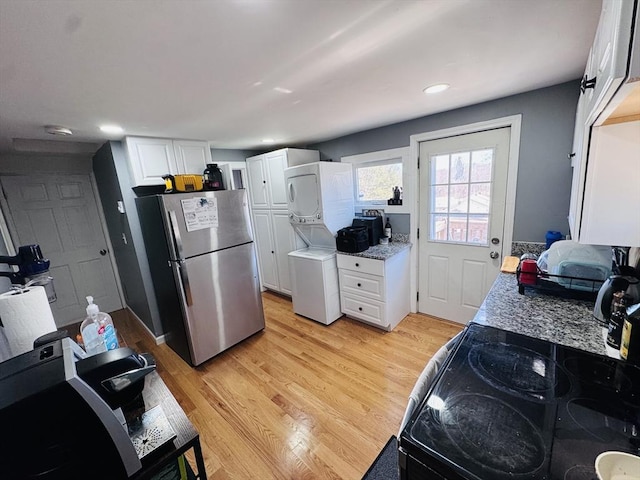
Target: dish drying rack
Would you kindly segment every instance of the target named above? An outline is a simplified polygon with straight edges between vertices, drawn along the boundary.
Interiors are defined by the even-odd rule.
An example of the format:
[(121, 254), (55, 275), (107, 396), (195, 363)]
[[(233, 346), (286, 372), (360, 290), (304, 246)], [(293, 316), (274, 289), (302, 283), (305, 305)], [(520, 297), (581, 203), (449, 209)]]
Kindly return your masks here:
[[(555, 295), (568, 298), (583, 300), (595, 300), (599, 291), (605, 280), (562, 275), (550, 274), (539, 269), (536, 273), (532, 272), (522, 272), (519, 264), (516, 270), (516, 275), (518, 286), (518, 292), (523, 296), (527, 289)], [(523, 283), (521, 280), (523, 274), (536, 276), (535, 284), (531, 283)]]

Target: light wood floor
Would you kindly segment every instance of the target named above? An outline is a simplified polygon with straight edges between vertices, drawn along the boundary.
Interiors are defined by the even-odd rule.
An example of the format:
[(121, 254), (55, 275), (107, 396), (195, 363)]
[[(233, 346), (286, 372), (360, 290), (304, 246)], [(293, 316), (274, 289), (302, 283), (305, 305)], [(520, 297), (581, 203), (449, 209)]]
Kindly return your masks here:
[(409, 392), (423, 367), (440, 346), (462, 329), (460, 325), (420, 315), (409, 315), (391, 332), (386, 332), (343, 317), (331, 325), (326, 326), (293, 314), (290, 300), (271, 293), (263, 293), (266, 329), (197, 368), (191, 368), (166, 345), (157, 345), (137, 321), (128, 318), (125, 311), (116, 312), (114, 322), (126, 344), (140, 352), (151, 352), (157, 360), (159, 373), (200, 433), (208, 477), (213, 480), (230, 479), (360, 479), (391, 435), (396, 434), (403, 414)]

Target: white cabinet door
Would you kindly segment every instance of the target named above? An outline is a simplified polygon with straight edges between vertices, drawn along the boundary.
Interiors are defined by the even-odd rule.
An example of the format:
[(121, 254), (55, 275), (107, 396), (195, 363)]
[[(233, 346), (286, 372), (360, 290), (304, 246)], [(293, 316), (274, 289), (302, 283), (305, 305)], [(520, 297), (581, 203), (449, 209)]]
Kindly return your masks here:
[(287, 168), (287, 157), (285, 151), (277, 151), (265, 155), (265, 165), (267, 172), (268, 179), (267, 183), (270, 202), (270, 208), (277, 209), (287, 209), (287, 201), (284, 174), (284, 169)]
[(269, 208), (269, 200), (267, 190), (267, 178), (264, 163), (264, 155), (258, 155), (260, 156), (251, 157), (246, 160), (248, 181), (249, 198), (252, 209), (262, 209)]
[(164, 185), (163, 175), (177, 173), (177, 168), (172, 140), (168, 139), (147, 138), (141, 137), (126, 137), (125, 142), (129, 158), (129, 164), (134, 186), (143, 186)]
[(253, 219), (255, 234), (255, 244), (258, 258), (261, 282), (264, 287), (275, 290), (279, 290), (278, 274), (274, 244), (273, 237), (271, 215), (271, 211), (253, 211)]
[(587, 244), (604, 245), (640, 246), (640, 214), (638, 210), (640, 203), (640, 121), (636, 121), (602, 126), (593, 128), (585, 190), (580, 236), (580, 241)]
[(279, 291), (290, 296), (292, 287), (290, 276), (288, 256), (289, 252), (303, 248), (305, 245), (300, 238), (295, 232), (289, 221), (288, 211), (272, 211), (272, 217), (273, 237), (275, 248), (275, 259), (277, 266), (279, 285)]
[(211, 154), (207, 141), (198, 141), (174, 140), (173, 142), (177, 167), (176, 173), (183, 174), (202, 174), (205, 169), (207, 164), (212, 163)]

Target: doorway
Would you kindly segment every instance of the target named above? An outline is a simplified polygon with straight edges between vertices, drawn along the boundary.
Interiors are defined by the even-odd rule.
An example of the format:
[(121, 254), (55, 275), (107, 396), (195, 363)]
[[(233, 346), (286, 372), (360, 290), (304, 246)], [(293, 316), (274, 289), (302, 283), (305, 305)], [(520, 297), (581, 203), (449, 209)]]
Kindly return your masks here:
[(512, 235), (520, 116), (500, 120), (411, 137), (420, 160), (418, 179), (418, 248), (416, 288), (419, 293), (417, 312), (462, 323), (470, 322), (482, 303), (499, 272), (503, 256), (510, 254)]
[(86, 296), (91, 295), (102, 311), (109, 312), (123, 308), (101, 221), (91, 180), (89, 175), (17, 175), (0, 177), (5, 197), (3, 204), (11, 238), (15, 246), (33, 244), (40, 245), (43, 255), (51, 261), (50, 273), (53, 278), (57, 300), (50, 305), (57, 325), (61, 327), (82, 320), (85, 316)]

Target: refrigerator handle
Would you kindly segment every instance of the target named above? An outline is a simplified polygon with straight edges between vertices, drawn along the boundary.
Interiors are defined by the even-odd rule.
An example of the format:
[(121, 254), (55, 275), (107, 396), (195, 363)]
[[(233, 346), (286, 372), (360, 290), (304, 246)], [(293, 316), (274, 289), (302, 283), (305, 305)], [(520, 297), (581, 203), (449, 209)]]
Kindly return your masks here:
[(176, 263), (178, 267), (178, 272), (182, 286), (183, 292), (185, 297), (186, 305), (191, 307), (193, 304), (191, 292), (188, 272), (183, 260)]
[(183, 249), (181, 237), (180, 232), (177, 226), (177, 219), (175, 211), (171, 210), (168, 212), (169, 222), (173, 239), (174, 248), (175, 248), (176, 259), (183, 259)]
[(293, 203), (294, 199), (294, 187), (291, 181), (288, 185), (289, 195), (289, 199), (290, 203)]

